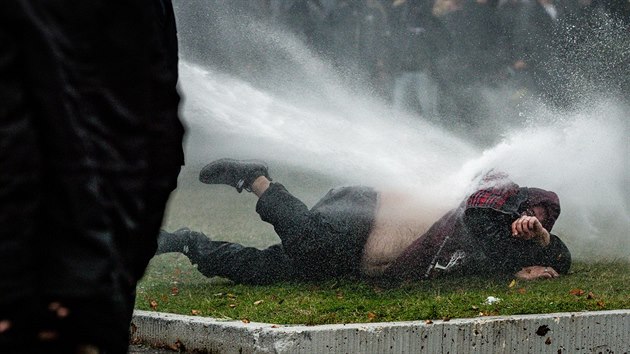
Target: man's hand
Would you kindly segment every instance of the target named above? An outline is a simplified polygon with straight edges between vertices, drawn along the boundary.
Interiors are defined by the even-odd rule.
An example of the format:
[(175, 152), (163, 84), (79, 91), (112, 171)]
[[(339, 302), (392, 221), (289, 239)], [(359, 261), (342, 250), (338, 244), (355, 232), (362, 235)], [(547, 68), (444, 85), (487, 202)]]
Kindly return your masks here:
[(525, 267), (514, 275), (521, 280), (549, 279), (558, 278), (560, 275), (556, 270), (551, 267), (537, 266), (528, 266), (530, 267)]
[(541, 223), (536, 216), (523, 215), (513, 222), (511, 226), (512, 232), (512, 236), (516, 238), (520, 238), (526, 240), (536, 239), (544, 246), (549, 245), (550, 241), (550, 236), (548, 231), (543, 227)]

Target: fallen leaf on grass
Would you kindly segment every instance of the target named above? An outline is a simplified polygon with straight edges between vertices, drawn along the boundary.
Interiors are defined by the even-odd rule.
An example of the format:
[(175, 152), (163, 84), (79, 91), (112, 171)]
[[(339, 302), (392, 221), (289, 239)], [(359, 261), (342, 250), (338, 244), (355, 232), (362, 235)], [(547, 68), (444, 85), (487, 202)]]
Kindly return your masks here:
[(250, 323), (251, 321), (249, 319), (245, 318), (244, 317), (241, 321), (246, 324)]
[(343, 293), (341, 292), (337, 292), (336, 296), (338, 300), (339, 299), (343, 299), (344, 297)]
[(238, 305), (234, 304), (229, 304), (228, 306), (231, 308), (234, 308)]
[(172, 287), (171, 291), (171, 295), (175, 296), (178, 295), (179, 291), (180, 290), (176, 287)]
[(370, 322), (371, 321), (372, 321), (376, 319), (378, 315), (373, 312), (368, 312), (367, 316)]
[(479, 307), (474, 305), (470, 308), (475, 311), (479, 310)]
[(584, 290), (577, 288), (570, 290), (569, 294), (576, 296), (580, 296), (584, 294), (585, 292)]
[(516, 284), (516, 280), (514, 279), (513, 279), (508, 286), (509, 288), (513, 288)]
[(598, 302), (597, 300), (597, 306), (603, 309), (604, 307), (605, 309), (605, 304), (603, 300), (599, 300)]
[(200, 315), (201, 313), (201, 311), (193, 309), (192, 311), (191, 309), (191, 314), (194, 315)]
[(258, 305), (264, 302), (263, 300), (258, 300), (253, 303), (254, 305)]
[(520, 288), (516, 291), (520, 294), (524, 294), (526, 293), (526, 289), (524, 288)]
[(215, 296), (219, 297), (224, 295), (224, 293), (220, 292), (221, 293), (216, 293), (212, 295)]
[(158, 305), (157, 301), (153, 300), (151, 300), (149, 304), (151, 309), (156, 310), (158, 306)]
[(590, 291), (587, 295), (587, 299), (594, 299), (595, 297), (595, 295), (591, 292)]

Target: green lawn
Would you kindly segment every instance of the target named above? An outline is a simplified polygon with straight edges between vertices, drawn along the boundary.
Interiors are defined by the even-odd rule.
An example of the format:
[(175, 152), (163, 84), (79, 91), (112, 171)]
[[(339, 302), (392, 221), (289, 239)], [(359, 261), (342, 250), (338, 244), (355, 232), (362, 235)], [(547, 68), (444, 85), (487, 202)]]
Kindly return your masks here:
[[(208, 316), (220, 319), (245, 320), (281, 324), (317, 324), (423, 320), (500, 315), (619, 309), (630, 308), (630, 264), (622, 261), (591, 264), (583, 263), (575, 264), (570, 274), (559, 279), (527, 282), (515, 281), (511, 278), (481, 278), (447, 279), (391, 285), (387, 285), (356, 280), (328, 281), (313, 283), (288, 283), (266, 286), (251, 286), (235, 285), (217, 278), (209, 279), (202, 276), (182, 255), (166, 254), (155, 258), (151, 263), (148, 273), (138, 287), (137, 309), (193, 315)], [(489, 305), (484, 303), (489, 295), (502, 299), (497, 303)]]
[[(597, 264), (580, 260), (574, 263), (570, 274), (552, 281), (515, 282), (513, 278), (481, 278), (447, 279), (391, 285), (346, 280), (311, 283), (287, 283), (268, 286), (248, 286), (236, 285), (219, 278), (208, 279), (201, 275), (183, 255), (165, 254), (154, 258), (138, 288), (136, 308), (141, 309), (218, 318), (282, 324), (314, 324), (423, 320), (485, 316), (594, 310), (630, 309), (630, 263), (629, 259), (615, 260), (600, 260)], [(265, 247), (279, 241), (271, 226), (262, 222), (254, 211), (256, 198), (247, 193), (238, 194), (230, 187), (202, 185), (195, 179), (199, 166), (190, 166), (182, 172), (178, 189), (171, 199), (164, 227), (170, 231), (184, 226), (207, 233), (214, 239), (234, 241), (257, 247)], [(282, 181), (310, 206), (335, 183), (312, 174), (274, 169), (273, 176)], [(500, 298), (500, 302), (490, 305), (483, 304), (489, 296)]]

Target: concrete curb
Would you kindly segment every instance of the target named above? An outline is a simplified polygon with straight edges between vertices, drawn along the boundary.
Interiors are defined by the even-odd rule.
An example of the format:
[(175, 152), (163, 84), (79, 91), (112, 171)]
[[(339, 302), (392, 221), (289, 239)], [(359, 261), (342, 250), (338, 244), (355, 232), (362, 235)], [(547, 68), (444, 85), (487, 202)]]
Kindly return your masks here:
[(630, 310), (607, 311), (487, 317), (425, 323), (421, 321), (309, 326), (293, 325), (289, 326), (237, 321), (222, 321), (211, 318), (142, 311), (135, 311), (131, 326), (132, 340), (158, 346), (162, 345), (183, 347), (188, 351), (194, 350), (211, 353), (395, 353), (559, 353), (630, 353)]

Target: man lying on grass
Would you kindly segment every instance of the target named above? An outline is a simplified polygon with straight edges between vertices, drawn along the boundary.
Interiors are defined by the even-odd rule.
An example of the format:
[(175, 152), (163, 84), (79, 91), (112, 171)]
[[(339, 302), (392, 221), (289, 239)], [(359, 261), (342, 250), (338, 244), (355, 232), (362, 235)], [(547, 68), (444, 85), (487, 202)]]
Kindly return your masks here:
[(501, 174), (485, 175), (479, 188), (454, 209), (444, 215), (427, 230), (421, 230), (418, 221), (420, 212), (406, 208), (399, 196), (361, 186), (332, 189), (311, 209), (288, 192), (282, 184), (272, 181), (263, 162), (247, 160), (220, 159), (205, 166), (200, 173), (200, 181), (207, 184), (225, 184), (235, 187), (239, 193), (244, 189), (253, 193), (259, 198), (255, 209), (262, 219), (272, 225), (282, 242), (262, 250), (229, 242), (213, 241), (204, 234), (184, 228), (171, 233), (161, 230), (157, 253), (180, 252), (186, 255), (202, 274), (209, 277), (220, 276), (242, 284), (265, 284), (290, 280), (314, 280), (345, 276), (380, 277), (403, 280), (430, 279), (444, 275), (489, 274), (508, 273), (522, 279), (555, 278), (568, 272), (571, 264), (571, 253), (558, 237), (549, 233), (560, 213), (559, 199), (555, 193), (536, 188), (520, 187)]

